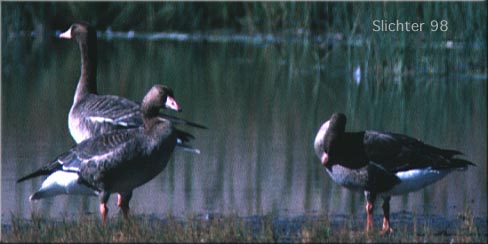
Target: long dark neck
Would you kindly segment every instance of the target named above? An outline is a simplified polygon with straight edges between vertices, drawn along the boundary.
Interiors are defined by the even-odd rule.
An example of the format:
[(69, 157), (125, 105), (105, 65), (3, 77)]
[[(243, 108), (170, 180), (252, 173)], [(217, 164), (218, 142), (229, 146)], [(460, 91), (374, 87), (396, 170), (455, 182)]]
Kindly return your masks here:
[(144, 127), (146, 131), (151, 129), (154, 124), (158, 121), (157, 117), (159, 113), (159, 109), (154, 107), (152, 104), (144, 101), (143, 102), (141, 105), (141, 109), (143, 121), (144, 123)]
[(75, 93), (74, 102), (77, 102), (85, 96), (91, 93), (96, 95), (97, 91), (96, 77), (97, 73), (97, 50), (96, 35), (94, 39), (88, 39), (88, 43), (82, 42), (79, 43), (79, 46), (81, 54), (81, 75)]

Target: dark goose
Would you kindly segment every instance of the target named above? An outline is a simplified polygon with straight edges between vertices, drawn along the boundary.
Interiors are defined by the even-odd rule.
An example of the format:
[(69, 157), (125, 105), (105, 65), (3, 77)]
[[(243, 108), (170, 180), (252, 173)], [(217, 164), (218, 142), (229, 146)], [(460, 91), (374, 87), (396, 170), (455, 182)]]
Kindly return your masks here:
[[(97, 73), (97, 34), (95, 28), (84, 22), (76, 22), (66, 31), (58, 36), (61, 38), (73, 39), (78, 43), (81, 54), (81, 75), (74, 95), (73, 104), (70, 110), (68, 119), (70, 132), (75, 141), (78, 143), (89, 138), (121, 129), (134, 128), (138, 127), (143, 123), (139, 104), (123, 97), (108, 95), (98, 95), (96, 79)], [(177, 124), (184, 124), (200, 128), (206, 127), (172, 116), (161, 114), (164, 118), (168, 119)], [(177, 111), (181, 110), (174, 101), (173, 94), (168, 94), (168, 108)]]
[(384, 199), (383, 208), (384, 215), (382, 232), (392, 232), (389, 221), (389, 203), (391, 196), (416, 191), (441, 179), (454, 170), (466, 169), (470, 165), (475, 165), (471, 162), (453, 157), (462, 153), (458, 151), (442, 149), (432, 146), (402, 134), (388, 133), (375, 131), (345, 132), (346, 116), (341, 113), (335, 113), (321, 127), (316, 136), (314, 144), (315, 152), (333, 181), (342, 186), (352, 190), (364, 191), (366, 199), (367, 222), (366, 227), (367, 231), (371, 230), (373, 225), (373, 206), (375, 199), (378, 195)]
[(41, 175), (49, 175), (38, 191), (31, 195), (30, 199), (34, 200), (56, 195), (61, 193), (99, 195), (101, 204), (100, 209), (103, 221), (105, 222), (108, 210), (106, 204), (111, 193), (119, 193), (118, 205), (121, 209), (126, 219), (128, 212), (133, 189), (144, 184), (152, 179), (165, 168), (177, 144), (178, 139), (188, 140), (191, 135), (176, 129), (171, 121), (158, 116), (160, 108), (173, 106), (173, 100), (168, 99), (172, 91), (164, 85), (154, 85), (144, 98), (141, 107), (143, 126), (129, 129), (116, 131), (112, 133), (93, 137), (80, 143), (61, 155), (45, 166), (17, 181), (20, 182)]

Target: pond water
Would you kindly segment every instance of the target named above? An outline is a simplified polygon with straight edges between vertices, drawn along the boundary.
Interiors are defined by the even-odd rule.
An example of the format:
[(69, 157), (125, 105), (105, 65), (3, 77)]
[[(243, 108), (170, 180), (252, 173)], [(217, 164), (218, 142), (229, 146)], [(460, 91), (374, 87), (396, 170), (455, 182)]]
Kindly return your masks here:
[[(201, 150), (200, 156), (177, 150), (166, 169), (152, 181), (134, 191), (131, 207), (132, 214), (176, 215), (216, 213), (246, 216), (274, 213), (286, 216), (296, 216), (304, 214), (332, 214), (365, 215), (363, 193), (349, 191), (333, 183), (321, 166), (313, 151), (313, 140), (320, 125), (335, 111), (344, 112), (348, 118), (347, 131), (371, 129), (404, 133), (434, 145), (464, 151), (464, 158), (478, 164), (464, 172), (454, 172), (438, 182), (420, 191), (392, 198), (391, 212), (409, 211), (418, 214), (434, 214), (454, 216), (468, 208), (477, 216), (486, 216), (487, 197), (486, 154), (487, 141), (486, 76), (474, 73), (418, 72), (392, 75), (380, 80), (361, 56), (365, 47), (340, 45), (328, 49), (313, 43), (287, 42), (254, 45), (244, 42), (223, 42), (129, 39), (99, 39), (98, 68), (98, 86), (100, 94), (115, 94), (139, 101), (154, 83), (166, 84), (174, 89), (176, 99), (183, 110), (178, 116), (208, 126), (208, 130), (183, 128), (196, 136), (192, 144)], [(94, 197), (61, 196), (32, 203), (27, 198), (40, 187), (43, 177), (17, 184), (16, 180), (53, 159), (74, 144), (67, 127), (67, 117), (80, 70), (79, 49), (74, 42), (55, 39), (40, 42), (25, 36), (2, 43), (2, 155), (1, 194), (2, 222), (8, 221), (11, 215), (28, 218), (34, 213), (53, 217), (72, 216), (89, 213), (98, 214), (98, 199)], [(446, 66), (436, 68), (440, 71), (454, 62), (462, 62), (466, 58), (462, 51), (439, 49), (439, 57)], [(113, 195), (109, 203), (110, 216), (119, 215)], [(381, 214), (379, 200), (376, 213)]]

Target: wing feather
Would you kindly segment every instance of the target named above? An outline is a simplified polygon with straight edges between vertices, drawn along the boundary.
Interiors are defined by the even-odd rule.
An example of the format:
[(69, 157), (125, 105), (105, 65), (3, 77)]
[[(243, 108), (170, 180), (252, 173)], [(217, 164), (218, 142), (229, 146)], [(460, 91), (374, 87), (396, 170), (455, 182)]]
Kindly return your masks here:
[(364, 138), (364, 147), (366, 155), (369, 160), (374, 162), (393, 172), (429, 167), (438, 168), (448, 168), (453, 166), (450, 162), (452, 157), (461, 153), (457, 151), (441, 149), (424, 143), (414, 138), (401, 134), (372, 131), (366, 131)]

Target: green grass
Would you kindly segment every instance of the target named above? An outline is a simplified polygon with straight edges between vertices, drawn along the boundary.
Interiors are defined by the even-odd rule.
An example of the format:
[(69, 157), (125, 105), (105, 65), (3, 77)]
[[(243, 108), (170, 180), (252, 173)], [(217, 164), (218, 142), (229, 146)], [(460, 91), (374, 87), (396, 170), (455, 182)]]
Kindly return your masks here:
[(414, 217), (411, 223), (402, 223), (393, 233), (385, 235), (379, 234), (378, 230), (367, 233), (363, 232), (362, 222), (355, 219), (347, 219), (337, 224), (331, 224), (327, 216), (316, 216), (303, 218), (285, 219), (269, 215), (252, 219), (233, 216), (216, 217), (209, 220), (195, 216), (189, 216), (184, 219), (178, 219), (171, 216), (163, 219), (145, 216), (132, 216), (129, 222), (118, 218), (110, 219), (107, 225), (103, 225), (97, 216), (87, 216), (81, 217), (77, 220), (49, 220), (40, 216), (32, 216), (31, 220), (20, 219), (13, 216), (10, 231), (2, 231), (2, 241), (7, 242), (79, 242), (83, 243), (102, 242), (121, 242), (125, 243), (134, 242), (179, 242), (203, 243), (210, 242), (251, 242), (255, 243), (288, 242), (314, 243), (321, 242), (375, 242), (402, 242), (406, 243), (419, 242), (434, 243), (438, 242), (471, 243), (486, 243), (487, 239), (486, 230), (481, 230), (476, 225), (473, 216), (470, 211), (464, 211), (456, 218), (459, 224), (457, 230), (440, 230), (425, 223), (419, 224)]

